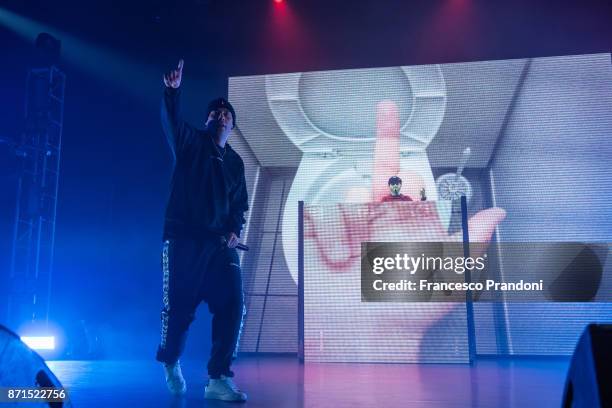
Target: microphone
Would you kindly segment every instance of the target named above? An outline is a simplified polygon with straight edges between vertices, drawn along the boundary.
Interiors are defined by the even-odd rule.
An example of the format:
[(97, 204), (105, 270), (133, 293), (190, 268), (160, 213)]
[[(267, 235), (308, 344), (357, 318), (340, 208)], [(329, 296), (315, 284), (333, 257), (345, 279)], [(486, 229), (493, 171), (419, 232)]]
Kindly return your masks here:
[[(249, 251), (249, 247), (247, 245), (240, 243), (238, 243), (235, 248), (238, 249), (245, 251)], [(227, 245), (227, 240), (224, 236), (222, 239), (223, 244), (226, 245)]]

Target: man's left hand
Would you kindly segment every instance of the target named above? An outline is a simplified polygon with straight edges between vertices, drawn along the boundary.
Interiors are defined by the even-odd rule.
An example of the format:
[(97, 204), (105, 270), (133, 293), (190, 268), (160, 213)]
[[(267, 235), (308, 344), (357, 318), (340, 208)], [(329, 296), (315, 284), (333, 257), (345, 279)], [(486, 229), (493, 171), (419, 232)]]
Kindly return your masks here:
[(226, 235), (227, 245), (230, 248), (235, 248), (239, 242), (239, 238), (238, 237), (234, 232), (231, 232)]

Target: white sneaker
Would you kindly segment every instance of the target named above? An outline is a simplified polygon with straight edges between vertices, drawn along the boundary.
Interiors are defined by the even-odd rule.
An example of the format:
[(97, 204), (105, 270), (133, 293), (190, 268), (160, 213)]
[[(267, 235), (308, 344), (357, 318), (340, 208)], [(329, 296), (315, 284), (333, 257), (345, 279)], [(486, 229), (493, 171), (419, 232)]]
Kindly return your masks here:
[(179, 360), (175, 364), (163, 364), (165, 373), (166, 383), (169, 391), (174, 395), (184, 395), (186, 392), (186, 383), (183, 377)]
[(205, 399), (215, 399), (227, 401), (243, 402), (247, 400), (247, 395), (237, 388), (230, 377), (228, 377), (221, 375), (219, 379), (214, 379), (210, 378), (208, 384), (205, 388)]

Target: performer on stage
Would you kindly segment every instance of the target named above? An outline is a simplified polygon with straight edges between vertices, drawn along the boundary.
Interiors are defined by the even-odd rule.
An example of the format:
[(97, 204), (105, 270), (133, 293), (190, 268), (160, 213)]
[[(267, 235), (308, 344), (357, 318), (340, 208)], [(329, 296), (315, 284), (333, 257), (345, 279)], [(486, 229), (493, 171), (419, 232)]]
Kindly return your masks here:
[(382, 200), (383, 202), (392, 201), (414, 201), (410, 197), (402, 194), (400, 192), (402, 185), (402, 180), (396, 176), (392, 176), (388, 181), (389, 191), (390, 189), (390, 194), (383, 197)]
[[(383, 202), (392, 201), (413, 201), (411, 197), (401, 194), (400, 192), (402, 185), (402, 179), (396, 176), (392, 176), (394, 177), (389, 178), (388, 182), (390, 194), (386, 196), (383, 196), (382, 200)], [(422, 188), (419, 193), (421, 202), (427, 200), (425, 188)]]
[(227, 141), (236, 122), (236, 114), (231, 104), (223, 98), (214, 99), (208, 106), (208, 115), (203, 131), (183, 122), (179, 113), (180, 88), (184, 61), (180, 60), (177, 68), (164, 76), (165, 87), (161, 111), (162, 125), (175, 159), (170, 195), (165, 214), (162, 260), (163, 272), (163, 301), (161, 339), (156, 358), (164, 364), (167, 386), (172, 394), (181, 395), (186, 392), (186, 384), (182, 374), (179, 359), (185, 344), (188, 328), (193, 320), (196, 308), (202, 300), (206, 302), (212, 314), (212, 348), (208, 366), (209, 381), (205, 389), (205, 398), (232, 401), (246, 401), (247, 396), (234, 385), (230, 366), (234, 357), (242, 324), (244, 305), (241, 271), (236, 248), (245, 219), (244, 214), (248, 209), (248, 203), (243, 160)]

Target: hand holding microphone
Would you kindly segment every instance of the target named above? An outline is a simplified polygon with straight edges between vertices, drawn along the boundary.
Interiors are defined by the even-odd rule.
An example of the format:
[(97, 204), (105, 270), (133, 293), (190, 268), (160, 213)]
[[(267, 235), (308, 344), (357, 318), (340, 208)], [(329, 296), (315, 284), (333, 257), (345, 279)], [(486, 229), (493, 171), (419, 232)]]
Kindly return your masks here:
[(247, 245), (240, 243), (237, 236), (234, 232), (231, 232), (224, 237), (224, 243), (230, 248), (236, 248), (244, 251), (248, 251), (250, 249)]

